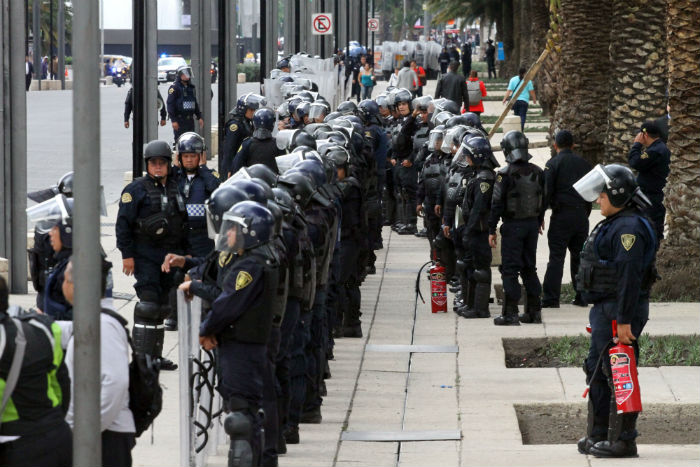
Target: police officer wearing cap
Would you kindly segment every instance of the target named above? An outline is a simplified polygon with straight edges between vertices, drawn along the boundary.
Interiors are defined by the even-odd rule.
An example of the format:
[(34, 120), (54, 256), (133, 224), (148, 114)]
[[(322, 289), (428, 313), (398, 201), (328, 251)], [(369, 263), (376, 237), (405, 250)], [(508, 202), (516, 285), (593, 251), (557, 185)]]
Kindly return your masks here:
[(649, 291), (656, 277), (655, 258), (657, 240), (654, 225), (643, 213), (651, 204), (638, 185), (631, 170), (619, 164), (598, 165), (574, 185), (574, 189), (588, 202), (598, 201), (604, 218), (593, 230), (584, 244), (577, 279), (577, 285), (585, 301), (593, 304), (589, 316), (591, 331), (590, 351), (585, 361), (586, 382), (590, 386), (588, 407), (589, 415), (586, 435), (578, 443), (579, 452), (600, 457), (637, 457), (636, 426), (637, 413), (617, 414), (608, 350), (613, 344), (613, 321), (616, 321), (616, 332), (619, 343), (633, 346), (636, 358), (639, 362), (639, 347), (636, 339), (640, 336), (649, 317)]
[(277, 146), (275, 139), (271, 136), (275, 121), (275, 114), (270, 108), (261, 108), (255, 111), (253, 118), (253, 132), (252, 136), (245, 140), (235, 157), (231, 166), (231, 174), (235, 173), (242, 167), (248, 167), (257, 164), (263, 164), (277, 174), (279, 171), (275, 159), (281, 153)]
[[(546, 187), (545, 208), (552, 208), (552, 213), (548, 230), (549, 260), (543, 283), (543, 293), (542, 308), (559, 308), (559, 303), (563, 270), (567, 248), (570, 253), (570, 263), (571, 277), (575, 287), (574, 277), (578, 269), (580, 252), (589, 230), (588, 218), (591, 211), (591, 204), (582, 199), (573, 188), (573, 184), (591, 170), (590, 164), (572, 150), (573, 144), (573, 135), (567, 130), (559, 130), (555, 136), (554, 148), (557, 154), (546, 162), (544, 174)], [(572, 305), (586, 306), (577, 290)]]
[(235, 205), (224, 214), (216, 248), (228, 257), (222, 261), (229, 261), (233, 264), (219, 280), (222, 291), (213, 303), (209, 312), (200, 325), (200, 344), (207, 350), (218, 349), (220, 382), (217, 388), (225, 402), (225, 409), (228, 414), (224, 420), (224, 429), (231, 439), (229, 451), (229, 465), (259, 466), (262, 457), (263, 443), (261, 430), (264, 416), (261, 412), (263, 393), (263, 373), (266, 367), (266, 345), (272, 328), (274, 293), (268, 293), (278, 287), (278, 266), (269, 248), (265, 248), (273, 236), (275, 219), (268, 209), (255, 201), (243, 201)]
[(657, 234), (657, 242), (663, 238), (665, 214), (666, 210), (663, 204), (664, 196), (663, 192), (670, 170), (670, 152), (661, 138), (661, 131), (656, 123), (648, 121), (642, 124), (640, 131), (636, 136), (633, 144), (628, 154), (628, 162), (631, 168), (637, 171), (637, 182), (639, 186), (652, 203), (648, 211), (648, 215), (654, 223)]
[[(162, 272), (161, 266), (168, 252), (183, 254), (187, 249), (187, 214), (185, 202), (171, 173), (172, 152), (168, 143), (161, 140), (153, 140), (144, 147), (147, 175), (133, 180), (122, 192), (116, 224), (117, 246), (122, 253), (123, 271), (126, 275), (135, 275), (136, 280), (135, 289), (140, 301), (134, 309), (134, 321), (133, 338), (135, 351), (161, 358), (164, 334), (163, 319), (171, 313), (169, 294), (174, 285), (174, 271)], [(161, 359), (161, 369), (171, 370), (178, 366), (167, 359)]]
[(225, 124), (223, 145), (222, 149), (223, 157), (220, 169), (222, 174), (228, 174), (231, 170), (234, 158), (241, 146), (242, 142), (253, 134), (252, 120), (255, 112), (261, 107), (266, 105), (266, 99), (262, 96), (251, 92), (240, 97), (237, 102), (236, 106), (230, 113), (231, 118)]
[(175, 168), (174, 173), (180, 192), (184, 199), (188, 216), (188, 236), (189, 249), (186, 254), (198, 257), (205, 257), (214, 247), (213, 240), (208, 237), (204, 203), (220, 184), (219, 174), (206, 166), (206, 151), (204, 139), (199, 135), (193, 132), (187, 132), (182, 135), (177, 143), (177, 158), (179, 167)]
[(176, 142), (183, 133), (195, 131), (194, 118), (198, 119), (200, 130), (204, 125), (202, 115), (197, 100), (195, 92), (195, 88), (191, 81), (192, 72), (190, 66), (181, 66), (177, 71), (177, 75), (176, 79), (170, 87), (168, 91), (167, 104), (167, 111), (172, 124), (174, 135), (174, 139)]
[[(501, 315), (494, 319), (494, 325), (519, 325), (521, 321), (528, 323), (541, 323), (541, 284), (536, 271), (536, 254), (538, 235), (543, 233), (544, 217), (543, 199), (544, 195), (544, 182), (543, 171), (537, 166), (528, 162), (531, 156), (528, 152), (528, 140), (521, 131), (509, 131), (500, 143), (506, 157), (507, 166), (498, 171), (492, 198), (492, 207), (489, 219), (489, 243), (493, 249), (496, 245), (496, 228), (500, 219), (504, 219), (500, 229), (502, 240), (502, 264), (500, 268), (502, 277), (505, 296)], [(522, 278), (527, 294), (524, 314), (518, 317), (518, 306), (521, 296), (521, 287), (518, 281), (518, 274)]]

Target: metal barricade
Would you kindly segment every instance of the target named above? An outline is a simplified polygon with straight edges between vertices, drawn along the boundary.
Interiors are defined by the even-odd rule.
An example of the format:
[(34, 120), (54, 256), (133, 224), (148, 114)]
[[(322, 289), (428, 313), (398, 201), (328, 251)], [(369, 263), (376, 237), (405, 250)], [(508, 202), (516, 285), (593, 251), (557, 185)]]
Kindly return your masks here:
[(220, 417), (223, 405), (221, 397), (215, 389), (216, 383), (216, 358), (213, 352), (204, 350), (199, 343), (199, 331), (202, 309), (202, 300), (196, 296), (190, 301), (186, 300), (183, 292), (178, 290), (178, 314), (180, 411), (180, 467), (202, 467), (206, 464), (208, 455), (215, 455), (219, 444), (224, 441), (225, 435)]

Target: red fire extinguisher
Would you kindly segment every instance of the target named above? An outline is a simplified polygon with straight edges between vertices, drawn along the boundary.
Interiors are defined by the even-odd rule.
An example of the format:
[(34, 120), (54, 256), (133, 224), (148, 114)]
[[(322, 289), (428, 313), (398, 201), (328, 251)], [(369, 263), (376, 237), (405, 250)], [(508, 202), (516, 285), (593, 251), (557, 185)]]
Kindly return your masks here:
[[(633, 413), (642, 412), (642, 407), (641, 398), (635, 354), (633, 346), (623, 344), (618, 341), (618, 344), (609, 349), (609, 355), (617, 409), (617, 414)], [(613, 320), (612, 324), (613, 338), (617, 337), (617, 323)]]
[[(618, 341), (617, 344), (610, 348), (608, 352), (615, 394), (616, 406), (617, 414), (633, 413), (637, 413), (642, 411), (641, 397), (636, 360), (633, 347), (629, 345), (623, 344)], [(613, 339), (617, 337), (617, 323), (614, 319), (612, 322), (612, 331)], [(589, 385), (584, 392), (582, 397), (587, 398), (590, 387)], [(599, 370), (600, 357), (595, 369), (594, 374)], [(591, 332), (590, 325), (586, 325), (589, 333)]]
[(432, 313), (447, 312), (447, 284), (445, 274), (445, 269), (439, 262), (435, 262), (429, 270), (429, 276), (431, 291), (431, 309)]

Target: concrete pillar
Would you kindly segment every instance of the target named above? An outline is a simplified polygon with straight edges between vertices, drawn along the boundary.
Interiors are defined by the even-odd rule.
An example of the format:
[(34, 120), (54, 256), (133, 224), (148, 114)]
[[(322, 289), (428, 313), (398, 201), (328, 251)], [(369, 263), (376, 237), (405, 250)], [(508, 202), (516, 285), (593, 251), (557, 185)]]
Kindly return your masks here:
[(211, 103), (211, 77), (210, 73), (211, 59), (211, 11), (208, 0), (191, 0), (191, 53), (191, 64), (193, 72), (193, 82), (197, 93), (199, 105), (204, 121), (204, 126), (201, 130), (196, 124), (195, 129), (205, 140), (207, 147), (211, 147), (211, 126), (212, 122)]

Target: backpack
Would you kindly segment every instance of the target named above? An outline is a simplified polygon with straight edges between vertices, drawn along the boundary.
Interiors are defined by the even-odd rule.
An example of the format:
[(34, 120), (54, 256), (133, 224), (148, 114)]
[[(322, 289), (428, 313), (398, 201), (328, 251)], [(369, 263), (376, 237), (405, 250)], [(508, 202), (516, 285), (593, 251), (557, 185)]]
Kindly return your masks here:
[(133, 414), (136, 431), (135, 436), (138, 437), (150, 426), (161, 411), (163, 391), (159, 383), (159, 377), (160, 367), (158, 359), (153, 359), (150, 355), (142, 354), (135, 352), (129, 331), (126, 326), (128, 322), (115, 311), (103, 308), (102, 312), (114, 318), (121, 323), (124, 327), (132, 354), (132, 360), (129, 365), (129, 408)]
[(467, 81), (468, 98), (469, 98), (470, 105), (477, 105), (482, 99), (482, 94), (479, 81), (471, 81)]

